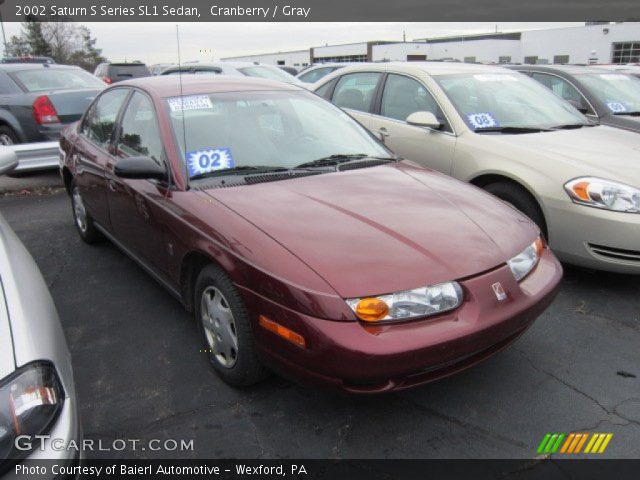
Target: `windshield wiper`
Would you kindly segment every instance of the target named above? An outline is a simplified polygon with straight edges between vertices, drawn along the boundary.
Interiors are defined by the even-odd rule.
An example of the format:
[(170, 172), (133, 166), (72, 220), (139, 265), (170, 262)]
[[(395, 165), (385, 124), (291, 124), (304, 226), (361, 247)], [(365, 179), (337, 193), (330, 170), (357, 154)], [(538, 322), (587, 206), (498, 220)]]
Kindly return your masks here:
[(266, 166), (236, 166), (233, 167), (210, 171), (195, 175), (189, 178), (191, 180), (195, 180), (220, 176), (235, 175), (245, 175), (252, 174), (276, 172), (289, 171), (289, 169), (284, 167)]
[(551, 130), (574, 129), (578, 129), (583, 127), (587, 127), (596, 126), (595, 124), (575, 123), (573, 124), (565, 124), (555, 125), (551, 127)]
[(624, 112), (615, 112), (614, 115), (627, 116), (640, 116), (640, 111), (628, 111)]
[(392, 157), (379, 157), (362, 154), (335, 154), (308, 162), (302, 163), (294, 168), (308, 168), (317, 167), (332, 166), (341, 164), (356, 160), (365, 159), (363, 158), (393, 162), (398, 160)]
[(553, 130), (539, 127), (513, 126), (505, 126), (503, 127), (490, 127), (478, 128), (474, 130), (477, 133), (491, 133), (495, 132), (502, 133), (511, 133), (515, 134), (522, 133), (527, 133), (548, 132)]

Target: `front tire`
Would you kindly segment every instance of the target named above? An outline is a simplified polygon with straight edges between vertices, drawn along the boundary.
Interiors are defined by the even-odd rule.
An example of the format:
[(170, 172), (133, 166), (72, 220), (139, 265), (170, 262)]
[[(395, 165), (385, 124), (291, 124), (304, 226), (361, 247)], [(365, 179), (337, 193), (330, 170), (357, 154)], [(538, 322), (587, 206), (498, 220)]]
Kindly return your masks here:
[(71, 201), (75, 227), (82, 240), (89, 244), (97, 243), (102, 237), (100, 233), (95, 226), (93, 219), (86, 209), (78, 188), (74, 181), (71, 182)]
[(239, 387), (253, 385), (266, 377), (267, 371), (258, 358), (248, 313), (238, 291), (224, 271), (213, 265), (208, 265), (199, 273), (195, 286), (194, 310), (206, 353), (212, 366), (219, 376), (228, 384)]
[(510, 204), (529, 218), (538, 226), (545, 237), (547, 237), (547, 229), (544, 217), (540, 207), (534, 197), (522, 187), (506, 182), (499, 182), (486, 185), (483, 189), (493, 195)]

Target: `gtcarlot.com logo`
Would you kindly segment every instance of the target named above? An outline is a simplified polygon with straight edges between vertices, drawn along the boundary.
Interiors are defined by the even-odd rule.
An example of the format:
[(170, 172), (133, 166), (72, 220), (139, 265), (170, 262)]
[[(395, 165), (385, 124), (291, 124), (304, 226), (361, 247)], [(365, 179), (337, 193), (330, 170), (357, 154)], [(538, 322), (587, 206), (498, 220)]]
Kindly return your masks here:
[(573, 433), (569, 434), (559, 433), (547, 433), (542, 440), (537, 449), (537, 454), (577, 454), (581, 453), (588, 454), (602, 454), (609, 444), (613, 436), (613, 433)]

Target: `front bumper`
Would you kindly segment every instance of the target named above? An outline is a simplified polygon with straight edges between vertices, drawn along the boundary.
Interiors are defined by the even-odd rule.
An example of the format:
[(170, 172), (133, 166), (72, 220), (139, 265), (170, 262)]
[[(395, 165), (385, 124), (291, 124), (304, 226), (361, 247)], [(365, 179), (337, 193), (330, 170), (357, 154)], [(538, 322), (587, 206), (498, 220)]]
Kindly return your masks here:
[[(310, 317), (284, 308), (247, 290), (241, 290), (252, 315), (257, 347), (264, 362), (275, 370), (302, 383), (328, 386), (353, 393), (376, 393), (407, 388), (425, 383), (450, 375), (481, 361), (510, 343), (525, 331), (554, 298), (562, 275), (562, 267), (550, 251), (545, 249), (538, 267), (518, 285), (507, 265), (460, 282), (465, 293), (465, 302), (457, 310), (424, 320), (380, 326), (368, 325), (355, 321), (332, 321)], [(303, 336), (306, 341), (306, 348), (299, 347), (258, 326), (258, 315), (264, 315)], [(497, 300), (492, 288), (495, 282), (500, 282), (509, 297), (502, 302)]]
[(640, 274), (640, 214), (615, 212), (576, 204), (568, 201), (549, 201), (546, 213), (550, 245), (560, 260), (576, 265), (619, 273)]

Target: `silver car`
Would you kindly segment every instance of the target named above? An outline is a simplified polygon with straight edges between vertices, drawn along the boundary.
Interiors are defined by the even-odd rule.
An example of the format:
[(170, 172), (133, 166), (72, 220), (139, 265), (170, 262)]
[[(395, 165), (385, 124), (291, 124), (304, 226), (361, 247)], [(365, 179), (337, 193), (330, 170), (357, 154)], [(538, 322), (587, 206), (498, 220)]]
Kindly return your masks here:
[(640, 274), (640, 135), (590, 121), (570, 104), (527, 76), (501, 67), (439, 62), (391, 63), (351, 65), (332, 73), (313, 86), (315, 92), (343, 108), (381, 139), (396, 154), (480, 187), (514, 206), (534, 220), (546, 234), (551, 247), (559, 258), (567, 263), (616, 272)]
[[(80, 461), (81, 432), (70, 355), (55, 307), (44, 280), (33, 259), (2, 216), (0, 214), (0, 476), (15, 461), (23, 462), (31, 460), (52, 459), (62, 466), (73, 466)], [(17, 157), (12, 150), (2, 147), (0, 151), (0, 174), (8, 173), (17, 163)], [(11, 467), (8, 479), (15, 475), (15, 467)], [(37, 478), (55, 478), (51, 473)], [(29, 478), (22, 475), (16, 475), (21, 478)]]

